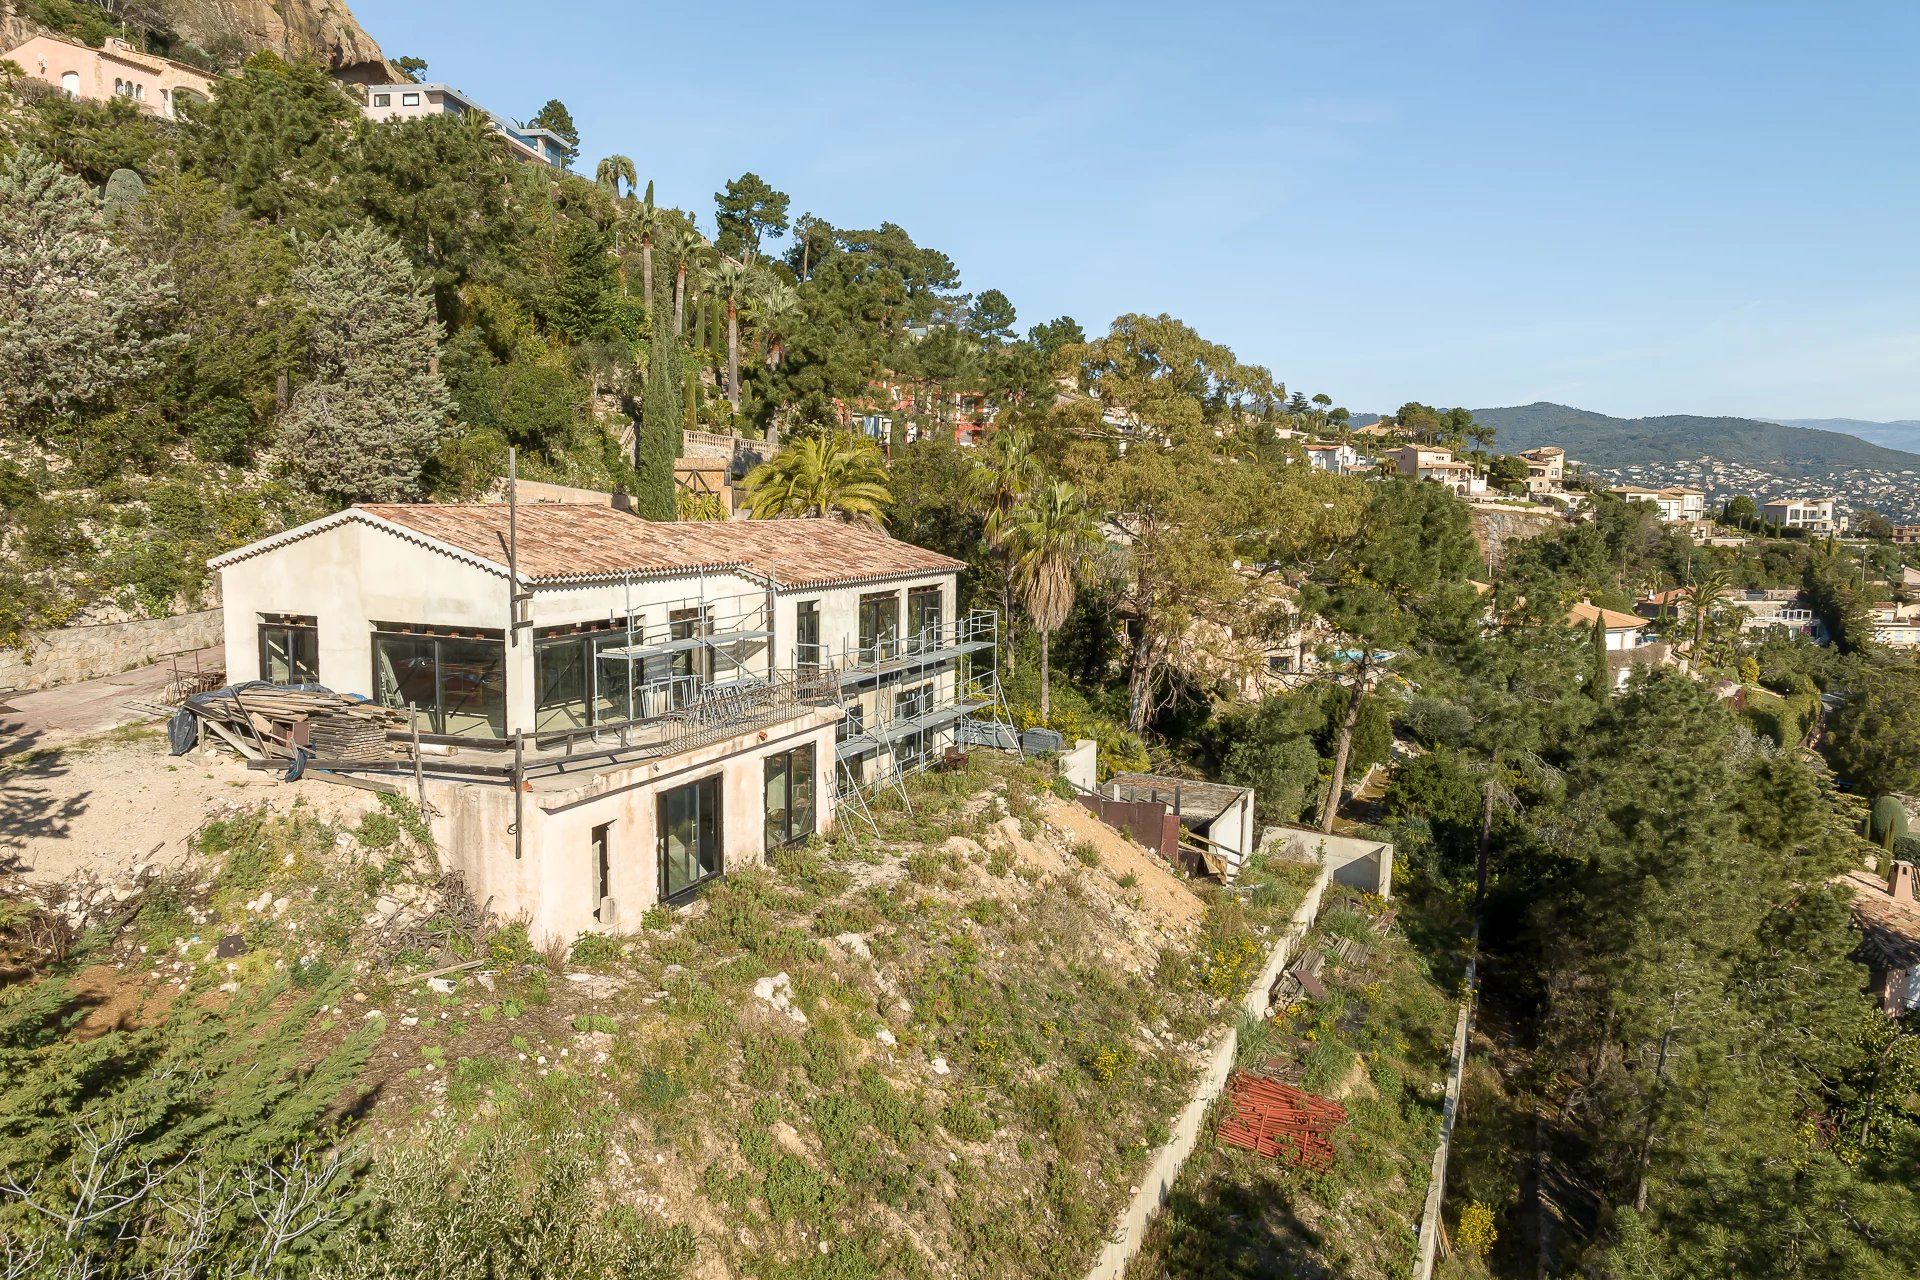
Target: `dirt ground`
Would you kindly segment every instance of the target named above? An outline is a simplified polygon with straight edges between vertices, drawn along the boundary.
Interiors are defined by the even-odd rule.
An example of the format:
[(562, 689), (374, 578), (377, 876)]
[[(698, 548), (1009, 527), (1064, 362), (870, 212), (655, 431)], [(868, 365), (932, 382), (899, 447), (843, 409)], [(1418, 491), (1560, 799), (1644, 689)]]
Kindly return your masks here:
[(162, 727), (152, 723), (0, 759), (0, 883), (13, 874), (33, 883), (53, 883), (87, 872), (105, 879), (122, 877), (137, 865), (170, 866), (188, 857), (190, 838), (210, 819), (263, 802), (285, 810), (301, 799), (327, 817), (351, 820), (375, 806), (372, 794), (316, 779), (286, 785), (276, 773), (249, 770), (230, 755), (196, 751), (175, 759), (168, 756)]

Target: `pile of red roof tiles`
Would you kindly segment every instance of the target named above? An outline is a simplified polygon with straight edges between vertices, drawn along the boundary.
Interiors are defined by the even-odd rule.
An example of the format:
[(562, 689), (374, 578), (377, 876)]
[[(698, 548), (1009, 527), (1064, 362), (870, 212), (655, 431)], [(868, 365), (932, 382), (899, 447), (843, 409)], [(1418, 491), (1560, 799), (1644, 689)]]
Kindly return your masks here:
[(1329, 1167), (1336, 1156), (1331, 1137), (1348, 1116), (1341, 1105), (1265, 1075), (1237, 1070), (1229, 1080), (1229, 1105), (1216, 1131), (1220, 1139), (1228, 1144), (1320, 1172)]

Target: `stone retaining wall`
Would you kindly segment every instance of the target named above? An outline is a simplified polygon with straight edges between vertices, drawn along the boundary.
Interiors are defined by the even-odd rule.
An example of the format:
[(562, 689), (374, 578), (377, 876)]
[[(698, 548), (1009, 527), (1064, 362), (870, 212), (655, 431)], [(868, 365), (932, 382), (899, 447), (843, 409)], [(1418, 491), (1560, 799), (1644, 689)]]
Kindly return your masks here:
[(180, 654), (220, 645), (223, 640), (223, 610), (217, 608), (169, 617), (66, 628), (31, 635), (27, 651), (0, 650), (0, 689), (41, 690), (128, 670)]

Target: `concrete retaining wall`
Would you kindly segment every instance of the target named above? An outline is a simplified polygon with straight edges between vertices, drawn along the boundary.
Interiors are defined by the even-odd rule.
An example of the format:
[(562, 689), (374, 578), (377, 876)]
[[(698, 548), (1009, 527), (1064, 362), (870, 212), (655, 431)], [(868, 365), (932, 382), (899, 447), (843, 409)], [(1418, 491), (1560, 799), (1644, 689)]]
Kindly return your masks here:
[(1421, 1222), (1414, 1280), (1430, 1280), (1435, 1265), (1446, 1174), (1452, 1137), (1459, 1110), (1472, 1018), (1477, 990), (1477, 955), (1468, 957), (1467, 994), (1457, 1019), (1452, 1056), (1443, 1109), (1441, 1136), (1433, 1160), (1429, 1188)]
[[(1086, 1280), (1123, 1280), (1128, 1265), (1141, 1248), (1149, 1224), (1164, 1205), (1201, 1134), (1211, 1105), (1222, 1093), (1235, 1062), (1238, 1045), (1238, 1021), (1228, 1029), (1206, 1059), (1193, 1095), (1173, 1123), (1171, 1137), (1154, 1155), (1130, 1203), (1122, 1213)], [(1330, 870), (1325, 865), (1263, 967), (1258, 979), (1241, 1002), (1239, 1012), (1262, 1019), (1270, 1012), (1270, 990), (1290, 961), (1314, 922), (1330, 878)]]
[(26, 653), (0, 649), (0, 689), (42, 690), (128, 670), (180, 654), (219, 645), (223, 637), (223, 610), (214, 609), (175, 616), (68, 628), (33, 634)]

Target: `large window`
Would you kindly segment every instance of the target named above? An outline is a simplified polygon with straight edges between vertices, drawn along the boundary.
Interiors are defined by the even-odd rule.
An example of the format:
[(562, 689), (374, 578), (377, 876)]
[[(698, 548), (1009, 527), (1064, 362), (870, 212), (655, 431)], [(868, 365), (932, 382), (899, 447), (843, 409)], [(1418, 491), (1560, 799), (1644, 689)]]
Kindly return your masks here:
[(811, 744), (771, 756), (765, 759), (765, 847), (769, 850), (806, 839), (815, 833), (815, 747)]
[[(602, 655), (628, 647), (628, 631), (623, 623), (568, 630), (566, 634), (535, 635), (535, 732), (555, 732), (604, 724), (615, 724), (647, 714), (637, 701), (630, 706), (628, 694), (632, 665), (625, 657)], [(636, 645), (642, 638), (641, 629), (636, 625), (633, 635)]]
[(382, 107), (387, 107), (391, 105), (391, 93), (377, 93), (372, 95), (372, 105), (377, 108)]
[(859, 648), (861, 660), (875, 660), (890, 657), (896, 652), (899, 633), (899, 592), (862, 594), (858, 606)]
[[(689, 684), (696, 685), (712, 679), (712, 653), (709, 645), (702, 643), (689, 645), (674, 652), (672, 658), (672, 674), (678, 677), (698, 677)], [(670, 641), (682, 643), (711, 635), (711, 620), (708, 609), (693, 608), (672, 611), (669, 615)]]
[(907, 634), (909, 642), (917, 653), (940, 648), (940, 634), (943, 624), (942, 595), (938, 585), (910, 589), (907, 596)]
[[(929, 683), (897, 690), (895, 694), (895, 726), (904, 726), (928, 714), (933, 706), (933, 685)], [(924, 728), (917, 728), (896, 738), (894, 748), (900, 767), (904, 769), (916, 768), (925, 762), (931, 738), (930, 732)]]
[(421, 711), (426, 729), (435, 734), (500, 738), (507, 736), (504, 645), (497, 632), (450, 634), (379, 629), (374, 636), (374, 683), (377, 700), (384, 705)]
[(661, 793), (658, 800), (660, 899), (664, 902), (680, 899), (722, 871), (720, 796), (720, 779), (715, 776)]
[(818, 670), (822, 660), (819, 605), (817, 601), (806, 601), (796, 604), (795, 667), (797, 671), (809, 673)]
[(316, 619), (311, 616), (281, 615), (261, 615), (258, 630), (261, 679), (276, 684), (318, 683), (318, 636)]

